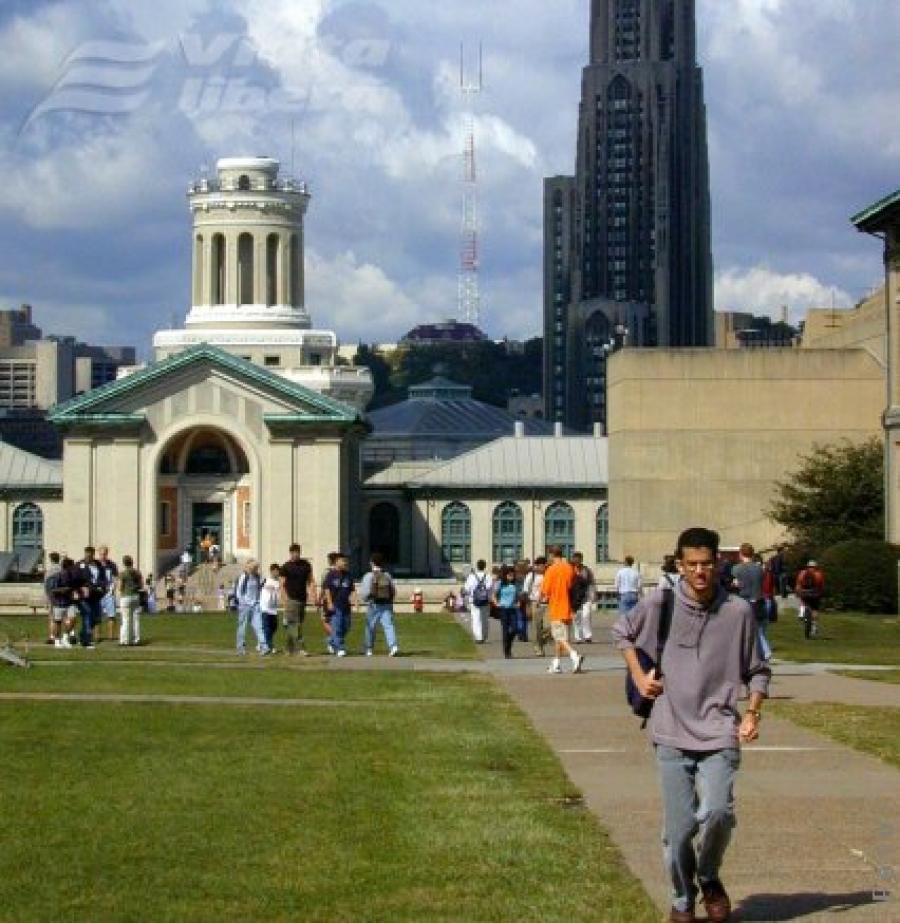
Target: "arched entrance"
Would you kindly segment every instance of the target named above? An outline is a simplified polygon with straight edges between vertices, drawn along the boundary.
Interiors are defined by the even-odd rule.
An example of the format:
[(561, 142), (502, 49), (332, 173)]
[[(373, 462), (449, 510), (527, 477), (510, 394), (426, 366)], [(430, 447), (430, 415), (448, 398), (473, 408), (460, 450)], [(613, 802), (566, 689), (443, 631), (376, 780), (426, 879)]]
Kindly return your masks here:
[(258, 537), (252, 536), (252, 494), (248, 455), (234, 436), (219, 428), (204, 426), (186, 430), (171, 439), (161, 454), (158, 467), (158, 531), (157, 542), (161, 567), (182, 554), (186, 548), (199, 563), (201, 544), (206, 539), (219, 547), (224, 562), (252, 555)]
[(369, 515), (369, 543), (371, 552), (380, 552), (386, 556), (389, 566), (396, 566), (399, 560), (400, 550), (400, 516), (396, 506), (387, 502), (380, 502), (373, 507)]

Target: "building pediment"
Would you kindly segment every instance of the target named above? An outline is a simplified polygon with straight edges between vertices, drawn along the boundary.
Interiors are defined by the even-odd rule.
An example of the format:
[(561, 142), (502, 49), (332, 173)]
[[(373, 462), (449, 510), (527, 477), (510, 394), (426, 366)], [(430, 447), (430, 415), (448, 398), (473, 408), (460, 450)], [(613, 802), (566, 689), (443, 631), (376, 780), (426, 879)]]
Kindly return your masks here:
[(304, 387), (262, 367), (210, 345), (203, 343), (143, 368), (115, 381), (83, 394), (55, 407), (48, 416), (52, 422), (69, 432), (103, 431), (121, 435), (139, 434), (163, 404), (187, 416), (202, 414), (236, 417), (241, 407), (252, 406), (255, 415), (271, 432), (286, 428), (294, 431), (308, 427), (335, 427), (365, 426), (355, 408)]

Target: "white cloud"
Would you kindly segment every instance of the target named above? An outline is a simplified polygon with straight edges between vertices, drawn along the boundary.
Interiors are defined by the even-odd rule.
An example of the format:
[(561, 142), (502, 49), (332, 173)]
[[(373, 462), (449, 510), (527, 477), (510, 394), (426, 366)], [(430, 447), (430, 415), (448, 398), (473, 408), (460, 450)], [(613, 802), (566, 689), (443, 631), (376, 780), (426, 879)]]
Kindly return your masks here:
[[(189, 215), (184, 198), (186, 184), (222, 156), (265, 153), (311, 182), (314, 198), (307, 222), (309, 306), (315, 320), (350, 342), (374, 330), (392, 340), (417, 323), (455, 316), (462, 203), (462, 151), (468, 102), (474, 111), (482, 259), (483, 326), (494, 336), (537, 333), (542, 321), (542, 177), (573, 171), (581, 70), (587, 62), (589, 4), (581, 0), (488, 0), (464, 7), (407, 0), (226, 0), (56, 0), (0, 15), (0, 168), (8, 179), (0, 194), (0, 246), (8, 256), (0, 274), (6, 305), (25, 301), (64, 317), (67, 300), (115, 318), (128, 305), (136, 336), (187, 312)], [(900, 29), (900, 5), (891, 0), (698, 0), (700, 58), (705, 74), (713, 174), (714, 242), (718, 307), (779, 313), (783, 303), (796, 312), (807, 306), (852, 303), (881, 273), (880, 248), (851, 227), (847, 217), (900, 185), (896, 164), (900, 145), (900, 63), (894, 46)], [(67, 56), (78, 43), (132, 37), (166, 46), (141, 107), (122, 117), (50, 112), (24, 138), (15, 135), (26, 114), (53, 90)], [(463, 43), (471, 67), (480, 42), (484, 58), (484, 92), (464, 102), (459, 91), (459, 47)], [(212, 80), (233, 91), (229, 108), (211, 90), (194, 112), (185, 106), (191, 87), (203, 94)], [(263, 100), (252, 110), (237, 104), (243, 99)]]
[(758, 266), (747, 269), (732, 268), (716, 274), (715, 283), (715, 299), (717, 310), (743, 312), (768, 316), (780, 321), (786, 308), (790, 322), (796, 323), (804, 318), (808, 309), (828, 307), (844, 308), (851, 307), (854, 301), (847, 293), (823, 283), (808, 273), (778, 273), (764, 266)]

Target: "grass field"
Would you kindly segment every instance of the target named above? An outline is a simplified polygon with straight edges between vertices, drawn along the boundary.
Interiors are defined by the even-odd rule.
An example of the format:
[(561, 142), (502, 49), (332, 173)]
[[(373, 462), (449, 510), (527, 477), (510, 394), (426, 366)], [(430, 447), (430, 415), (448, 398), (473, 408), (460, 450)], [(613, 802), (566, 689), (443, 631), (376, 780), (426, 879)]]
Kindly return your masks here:
[[(567, 807), (576, 795), (557, 761), (515, 705), (491, 678), (472, 673), (366, 669), (367, 659), (240, 657), (234, 653), (233, 618), (219, 614), (148, 617), (143, 647), (63, 651), (37, 643), (30, 648), (34, 669), (0, 668), (0, 768), (5, 784), (0, 920), (204, 921), (239, 920), (421, 921), (594, 920), (627, 923), (655, 920), (659, 916), (592, 814)], [(472, 643), (449, 616), (400, 616), (398, 628), (402, 650), (440, 660), (476, 659)], [(0, 636), (44, 638), (43, 620), (0, 619)], [(309, 647), (321, 651), (321, 635), (310, 629)]]
[(823, 734), (839, 742), (875, 756), (900, 769), (900, 708), (850, 706), (836, 703), (807, 703), (771, 702), (767, 707), (776, 715)]
[(769, 635), (776, 659), (804, 662), (855, 664), (874, 664), (888, 666), (900, 666), (900, 618), (826, 612), (820, 619), (820, 635), (806, 641), (803, 636), (803, 626), (797, 617), (796, 609), (784, 607), (780, 612), (778, 622), (770, 626)]

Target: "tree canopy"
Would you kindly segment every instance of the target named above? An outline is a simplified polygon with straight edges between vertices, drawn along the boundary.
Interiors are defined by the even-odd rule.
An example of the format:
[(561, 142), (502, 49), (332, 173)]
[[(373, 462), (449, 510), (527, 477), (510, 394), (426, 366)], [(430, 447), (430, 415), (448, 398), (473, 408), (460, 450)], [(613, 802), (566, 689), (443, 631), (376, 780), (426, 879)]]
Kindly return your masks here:
[(487, 340), (461, 344), (403, 347), (390, 351), (385, 351), (360, 343), (354, 362), (369, 367), (373, 374), (375, 393), (370, 410), (406, 399), (408, 386), (423, 383), (438, 373), (461, 384), (472, 385), (474, 399), (503, 407), (513, 390), (525, 394), (542, 393), (542, 338), (533, 338), (522, 344), (521, 351), (509, 350), (506, 344)]
[(799, 467), (789, 478), (776, 484), (776, 494), (767, 515), (787, 530), (796, 543), (808, 547), (811, 552), (820, 555), (826, 548), (851, 539), (884, 539), (884, 447), (881, 438), (873, 437), (860, 443), (844, 440), (838, 444), (815, 446), (813, 452), (802, 457)]

